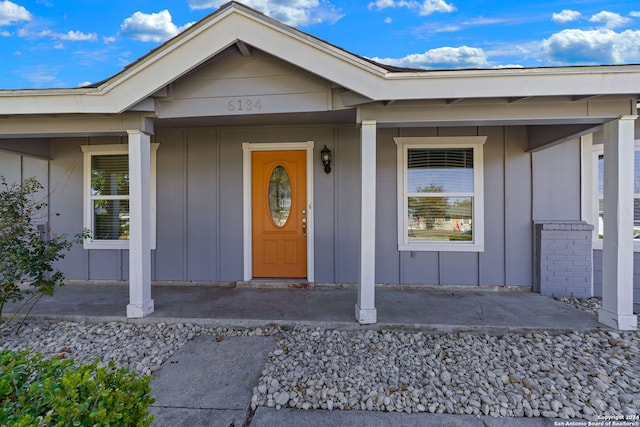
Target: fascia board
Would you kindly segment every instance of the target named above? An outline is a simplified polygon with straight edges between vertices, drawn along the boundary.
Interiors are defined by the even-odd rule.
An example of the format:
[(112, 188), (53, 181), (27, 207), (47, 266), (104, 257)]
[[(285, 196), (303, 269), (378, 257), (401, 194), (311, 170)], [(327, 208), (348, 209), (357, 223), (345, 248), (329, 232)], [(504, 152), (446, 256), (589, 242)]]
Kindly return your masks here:
[[(374, 91), (387, 71), (346, 52), (308, 36), (292, 28), (267, 21), (264, 16), (254, 14), (244, 10), (234, 10), (234, 13), (228, 13), (192, 32), (172, 45), (163, 47), (162, 52), (134, 69), (127, 70), (128, 75), (116, 80), (111, 80), (100, 88), (107, 91), (112, 84), (114, 92), (129, 94), (137, 90), (149, 94), (170, 83), (211, 58), (237, 41), (243, 42), (328, 80), (367, 96)], [(144, 78), (135, 78), (134, 74), (144, 74)], [(164, 70), (170, 70), (174, 73), (169, 75)], [(153, 71), (145, 70), (153, 66)], [(135, 104), (130, 102), (126, 107)], [(181, 50), (182, 46), (189, 47)], [(213, 47), (212, 40), (216, 43)]]
[(234, 43), (237, 39), (235, 35), (235, 26), (231, 19), (219, 20), (215, 25), (191, 33), (186, 37), (173, 44), (166, 46), (155, 55), (126, 70), (126, 74), (122, 74), (102, 85), (99, 89), (107, 93), (109, 98), (114, 98), (116, 112), (122, 112), (181, 77), (219, 53)]
[(553, 96), (592, 95), (619, 95), (640, 93), (640, 66), (623, 65), (621, 66), (584, 67), (552, 69), (492, 70), (461, 70), (441, 72), (407, 73), (390, 73), (385, 76), (384, 82), (372, 97), (377, 100), (389, 100), (472, 98)]
[(613, 118), (636, 113), (635, 105), (629, 101), (629, 97), (621, 97), (617, 99), (597, 99), (590, 101), (570, 102), (561, 100), (556, 98), (552, 99), (544, 98), (539, 102), (510, 104), (506, 102), (485, 100), (475, 103), (460, 103), (449, 105), (439, 102), (423, 102), (419, 101), (402, 103), (395, 103), (390, 107), (386, 107), (381, 103), (373, 103), (360, 107), (358, 111), (358, 120), (377, 120), (378, 124), (440, 123), (444, 122), (455, 123), (515, 123), (541, 124), (554, 122), (559, 123), (600, 123)]
[(22, 90), (0, 91), (0, 115), (27, 114), (52, 114), (72, 112), (89, 112), (89, 108), (87, 108), (87, 93), (97, 90), (95, 89), (81, 89), (51, 90)]
[(122, 114), (106, 115), (78, 115), (74, 114), (48, 117), (40, 116), (36, 118), (25, 116), (16, 116), (9, 119), (0, 119), (0, 135), (20, 137), (40, 137), (53, 134), (60, 135), (123, 135), (130, 129), (140, 129), (148, 133), (154, 133), (146, 113), (127, 113)]

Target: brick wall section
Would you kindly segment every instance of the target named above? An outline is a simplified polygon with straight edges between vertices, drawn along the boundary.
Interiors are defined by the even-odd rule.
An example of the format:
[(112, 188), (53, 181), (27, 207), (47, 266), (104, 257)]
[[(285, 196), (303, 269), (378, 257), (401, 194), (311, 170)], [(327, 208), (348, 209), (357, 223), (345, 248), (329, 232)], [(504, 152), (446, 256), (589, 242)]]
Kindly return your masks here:
[(592, 234), (593, 226), (584, 222), (540, 222), (535, 224), (535, 267), (534, 290), (546, 296), (572, 296), (578, 298), (587, 298), (592, 296)]

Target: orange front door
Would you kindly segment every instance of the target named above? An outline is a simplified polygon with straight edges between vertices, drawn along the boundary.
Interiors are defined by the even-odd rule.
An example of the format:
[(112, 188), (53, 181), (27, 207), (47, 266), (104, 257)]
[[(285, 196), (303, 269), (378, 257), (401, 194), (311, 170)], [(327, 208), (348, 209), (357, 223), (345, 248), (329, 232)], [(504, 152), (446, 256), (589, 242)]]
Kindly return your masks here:
[(306, 159), (306, 151), (252, 151), (252, 266), (254, 278), (307, 278), (307, 252)]

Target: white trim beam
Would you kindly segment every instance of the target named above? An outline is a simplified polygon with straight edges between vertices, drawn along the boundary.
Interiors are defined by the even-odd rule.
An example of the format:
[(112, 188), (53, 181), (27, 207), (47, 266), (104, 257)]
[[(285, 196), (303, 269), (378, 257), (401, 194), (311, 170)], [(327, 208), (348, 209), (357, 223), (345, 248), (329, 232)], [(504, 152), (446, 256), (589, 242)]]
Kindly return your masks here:
[(245, 43), (239, 40), (235, 43), (239, 51), (243, 57), (249, 57), (251, 56), (251, 52), (249, 46)]
[(602, 306), (598, 314), (598, 321), (617, 330), (637, 330), (637, 316), (633, 314), (633, 237), (631, 232), (633, 228), (634, 168), (634, 122), (637, 116), (624, 116), (616, 120), (605, 123), (604, 129), (604, 206), (603, 273)]
[(13, 136), (21, 138), (34, 137), (61, 137), (68, 136), (72, 137), (83, 136), (118, 135), (125, 135), (129, 129), (142, 129), (145, 133), (153, 134), (153, 123), (151, 118), (145, 113), (136, 112), (117, 115), (83, 115), (73, 114), (56, 117), (12, 116), (5, 118), (0, 118), (0, 133), (4, 138)]
[(442, 103), (425, 100), (412, 102), (402, 102), (398, 100), (391, 109), (379, 103), (371, 103), (358, 108), (360, 120), (375, 120), (380, 128), (389, 124), (403, 126), (423, 124), (434, 124), (443, 122), (499, 124), (537, 124), (541, 125), (558, 124), (589, 124), (596, 126), (624, 115), (636, 114), (635, 105), (627, 98), (606, 99), (597, 98), (578, 102), (558, 102), (551, 99), (541, 100), (537, 102), (519, 102), (509, 103), (496, 99), (468, 100), (457, 103), (449, 103), (445, 109)]
[(590, 99), (600, 96), (601, 95), (576, 95), (578, 96), (573, 96), (571, 97), (571, 101), (574, 102), (583, 100)]
[(376, 121), (362, 121), (361, 132), (361, 231), (360, 254), (360, 270), (357, 303), (355, 307), (355, 314), (357, 321), (361, 324), (372, 324), (377, 322), (377, 311), (375, 307), (375, 255), (376, 233), (376, 138), (377, 125)]
[(154, 311), (154, 302), (151, 296), (151, 229), (150, 225), (152, 221), (151, 208), (151, 171), (150, 136), (139, 130), (128, 130), (128, 137), (130, 210), (129, 255), (129, 291), (130, 301), (127, 307), (127, 318), (138, 318), (146, 316)]
[(534, 98), (530, 96), (522, 96), (520, 97), (509, 97), (507, 101), (509, 103), (513, 103), (522, 102)]

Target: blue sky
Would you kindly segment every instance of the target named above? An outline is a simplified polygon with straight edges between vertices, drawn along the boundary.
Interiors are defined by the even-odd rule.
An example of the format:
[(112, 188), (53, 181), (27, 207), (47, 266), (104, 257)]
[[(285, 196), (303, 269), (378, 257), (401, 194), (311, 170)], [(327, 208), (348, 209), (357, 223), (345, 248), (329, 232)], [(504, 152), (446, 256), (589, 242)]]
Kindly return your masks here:
[[(640, 2), (633, 0), (521, 1), (483, 0), (245, 0), (246, 5), (356, 54), (396, 66), (430, 69), (524, 67), (640, 63)], [(226, 0), (86, 0), (82, 1), (34, 0), (0, 0), (0, 89), (74, 87), (110, 77), (127, 65), (224, 4)]]

